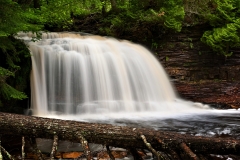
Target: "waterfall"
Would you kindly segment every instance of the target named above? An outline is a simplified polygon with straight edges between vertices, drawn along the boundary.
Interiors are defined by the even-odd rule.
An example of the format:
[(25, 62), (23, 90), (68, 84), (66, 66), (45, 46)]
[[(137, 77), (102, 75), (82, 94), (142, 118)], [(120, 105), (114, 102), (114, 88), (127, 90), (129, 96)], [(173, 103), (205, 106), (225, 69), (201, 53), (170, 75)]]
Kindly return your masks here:
[(47, 115), (84, 115), (89, 114), (108, 115), (112, 113), (145, 113), (150, 112), (154, 113), (173, 112), (177, 112), (191, 110), (202, 110), (194, 103), (182, 100), (177, 96), (165, 71), (161, 65), (151, 52), (142, 46), (128, 41), (89, 35), (82, 35), (75, 33), (43, 33), (42, 38), (38, 41), (28, 41), (34, 36), (30, 34), (22, 33), (17, 35), (28, 43), (32, 56), (31, 91), (31, 107), (36, 115), (42, 116)]

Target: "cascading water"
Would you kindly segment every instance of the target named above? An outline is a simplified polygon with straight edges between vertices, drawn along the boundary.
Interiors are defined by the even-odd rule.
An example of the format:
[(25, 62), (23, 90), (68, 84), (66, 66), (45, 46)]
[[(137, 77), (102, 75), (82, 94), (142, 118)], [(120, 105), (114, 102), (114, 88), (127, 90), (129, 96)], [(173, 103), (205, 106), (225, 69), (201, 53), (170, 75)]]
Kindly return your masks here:
[[(22, 33), (18, 37), (24, 39), (29, 46), (32, 56), (31, 93), (33, 113), (38, 116), (85, 121), (109, 123), (113, 123), (116, 125), (127, 125), (135, 127), (150, 127), (150, 128), (187, 133), (194, 135), (203, 135), (212, 136), (226, 134), (240, 138), (239, 125), (240, 116), (239, 111), (222, 111), (210, 110), (208, 106), (179, 99), (175, 93), (166, 73), (160, 64), (150, 52), (142, 46), (126, 41), (119, 41), (115, 39), (99, 37), (100, 36), (81, 36), (80, 34), (66, 33), (43, 33), (41, 40), (34, 42), (29, 40), (35, 35)], [(38, 145), (44, 152), (51, 151), (51, 143), (41, 140)], [(62, 147), (63, 151), (69, 150), (74, 151), (74, 145), (63, 142)]]
[[(50, 115), (84, 115), (91, 114), (106, 115), (124, 113), (145, 113), (150, 112), (154, 113), (175, 112), (195, 110), (199, 111), (202, 110), (193, 103), (184, 101), (177, 97), (165, 71), (156, 59), (148, 50), (141, 46), (127, 41), (120, 41), (110, 38), (105, 38), (98, 36), (81, 36), (80, 34), (68, 33), (43, 33), (41, 41), (33, 42), (31, 40), (28, 44), (32, 55), (32, 63), (31, 86), (32, 93), (31, 106), (35, 115), (43, 116)], [(33, 35), (23, 33), (18, 35), (23, 39), (27, 40), (31, 39)]]

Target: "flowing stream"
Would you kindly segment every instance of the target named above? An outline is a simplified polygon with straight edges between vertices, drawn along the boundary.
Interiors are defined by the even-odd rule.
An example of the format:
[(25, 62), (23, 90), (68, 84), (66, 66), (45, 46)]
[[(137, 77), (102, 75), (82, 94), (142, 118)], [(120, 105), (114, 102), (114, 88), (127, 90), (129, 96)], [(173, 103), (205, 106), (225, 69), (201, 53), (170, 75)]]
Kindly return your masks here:
[(238, 129), (240, 125), (240, 118), (238, 110), (226, 110), (220, 111), (212, 109), (210, 106), (183, 100), (178, 97), (164, 69), (150, 51), (140, 45), (132, 43), (128, 41), (120, 41), (115, 39), (89, 35), (82, 35), (78, 33), (43, 33), (41, 39), (34, 42), (30, 40), (35, 36), (29, 33), (19, 33), (19, 37), (25, 40), (28, 45), (32, 55), (31, 92), (31, 109), (36, 116), (48, 117), (102, 123), (113, 123), (119, 125), (125, 125), (143, 127), (148, 127), (156, 129), (169, 130), (196, 135), (215, 136), (222, 136), (227, 135), (239, 138), (240, 131)]

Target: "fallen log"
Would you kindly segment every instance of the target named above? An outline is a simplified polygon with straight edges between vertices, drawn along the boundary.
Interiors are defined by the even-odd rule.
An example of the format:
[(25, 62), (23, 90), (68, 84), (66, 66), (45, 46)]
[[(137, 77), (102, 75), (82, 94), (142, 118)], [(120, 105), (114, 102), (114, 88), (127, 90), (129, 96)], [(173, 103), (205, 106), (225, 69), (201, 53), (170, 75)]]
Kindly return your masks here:
[[(123, 126), (115, 126), (108, 124), (102, 124), (81, 122), (66, 120), (54, 119), (20, 115), (15, 114), (3, 113), (0, 112), (0, 134), (4, 135), (19, 135), (34, 138), (44, 138), (51, 139), (57, 135), (59, 140), (68, 140), (68, 141), (81, 143), (81, 141), (86, 141), (90, 143), (102, 144), (106, 146), (111, 146), (120, 147), (128, 149), (132, 148), (145, 149), (150, 149), (146, 144), (149, 143), (152, 149), (163, 152), (170, 153), (170, 151), (178, 152), (189, 152), (193, 158), (197, 154), (216, 154), (227, 155), (229, 154), (240, 155), (240, 140), (195, 136), (185, 134), (181, 134), (173, 132), (159, 131), (142, 128), (135, 128)], [(86, 144), (86, 150), (84, 151), (89, 152)]]

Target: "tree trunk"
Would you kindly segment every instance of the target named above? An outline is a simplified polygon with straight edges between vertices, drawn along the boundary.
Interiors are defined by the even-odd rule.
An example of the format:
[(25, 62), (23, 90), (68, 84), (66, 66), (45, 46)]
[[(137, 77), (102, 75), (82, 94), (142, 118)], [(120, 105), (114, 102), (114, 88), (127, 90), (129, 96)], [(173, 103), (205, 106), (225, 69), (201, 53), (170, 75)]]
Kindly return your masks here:
[(59, 140), (66, 140), (80, 143), (80, 141), (84, 139), (90, 143), (102, 144), (108, 146), (112, 146), (125, 148), (129, 149), (130, 148), (147, 149), (151, 150), (151, 147), (158, 151), (167, 152), (171, 151), (180, 152), (185, 152), (190, 155), (193, 155), (192, 151), (196, 154), (220, 154), (224, 155), (231, 154), (240, 155), (240, 140), (227, 139), (207, 137), (194, 136), (176, 133), (172, 132), (158, 131), (149, 129), (141, 128), (134, 128), (123, 126), (115, 126), (108, 124), (103, 124), (79, 122), (66, 120), (53, 119), (21, 115), (5, 113), (0, 113), (0, 134), (11, 135), (17, 135), (26, 136), (34, 138), (45, 138), (52, 139), (56, 134)]
[(112, 8), (112, 11), (116, 11), (117, 9), (117, 5), (116, 0), (110, 0)]

